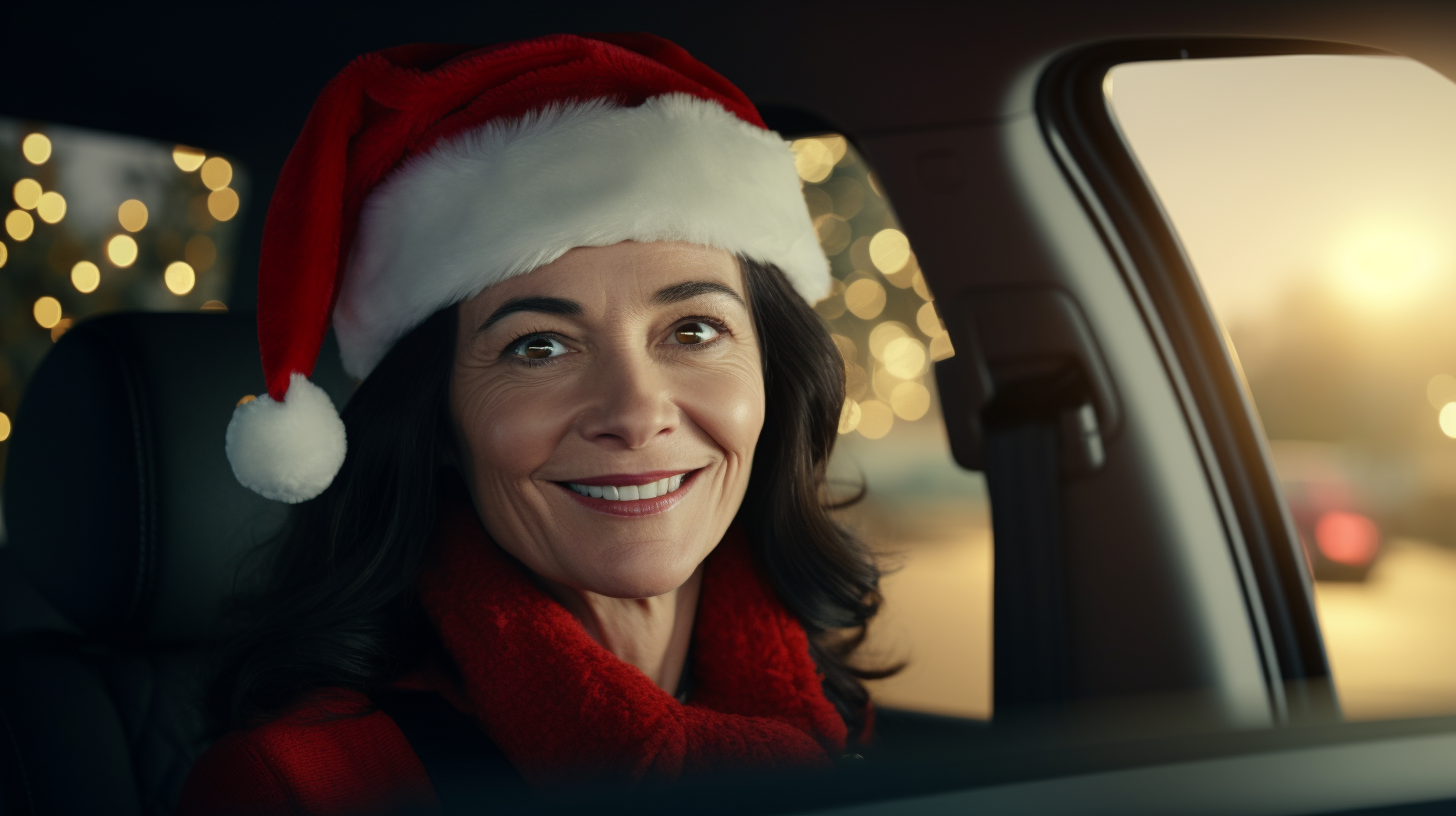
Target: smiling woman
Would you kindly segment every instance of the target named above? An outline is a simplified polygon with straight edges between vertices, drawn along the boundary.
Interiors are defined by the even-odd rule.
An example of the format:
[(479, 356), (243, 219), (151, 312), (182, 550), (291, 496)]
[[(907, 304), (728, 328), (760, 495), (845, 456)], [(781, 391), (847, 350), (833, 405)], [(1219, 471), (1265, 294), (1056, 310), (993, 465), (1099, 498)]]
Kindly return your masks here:
[[(240, 635), (220, 653), (208, 708), (220, 738), (189, 777), (182, 812), (367, 812), (450, 799), (397, 700), (410, 691), (437, 700), (497, 758), (479, 769), (527, 786), (672, 780), (718, 771), (825, 767), (868, 736), (869, 698), (860, 680), (886, 675), (850, 662), (879, 606), (879, 571), (867, 546), (832, 521), (824, 482), (845, 399), (844, 358), (810, 305), (830, 284), (788, 144), (766, 130), (742, 94), (669, 43), (639, 34), (603, 39), (557, 37), (454, 54), (417, 46), (363, 57), (324, 93), (293, 155), (269, 216), (260, 281), (260, 336), (270, 393), (239, 403), (227, 433), (227, 452), (240, 482), (269, 497), (297, 504), (288, 529), (274, 542), (268, 586), (242, 614)], [(364, 175), (393, 162), (395, 171), (367, 182), (351, 164), (340, 177), (344, 215), (301, 206), (289, 189), (319, 182), (317, 167), (341, 139), (381, 153), (351, 157)], [(330, 303), (345, 366), (363, 381), (340, 417), (308, 378)], [(339, 133), (321, 112), (350, 107), (365, 86), (430, 80), (358, 133)], [(510, 63), (525, 59), (581, 73), (574, 85), (556, 76), (527, 107), (480, 90)], [(350, 212), (360, 219), (352, 247), (333, 268), (317, 263), (319, 234), (351, 234)], [(449, 213), (425, 204), (427, 188), (450, 192)], [(474, 121), (434, 121), (473, 99)], [(594, 88), (603, 99), (582, 104), (575, 86)], [(518, 95), (537, 73), (506, 83)]]

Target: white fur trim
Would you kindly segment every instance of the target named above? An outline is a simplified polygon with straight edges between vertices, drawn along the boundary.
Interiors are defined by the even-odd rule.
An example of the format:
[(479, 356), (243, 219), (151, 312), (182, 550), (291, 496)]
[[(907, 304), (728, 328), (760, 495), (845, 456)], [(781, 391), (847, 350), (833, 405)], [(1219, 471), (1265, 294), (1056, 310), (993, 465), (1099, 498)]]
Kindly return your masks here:
[(236, 408), (226, 432), (226, 453), (235, 475), (240, 483), (267, 498), (293, 504), (313, 498), (326, 489), (342, 465), (346, 452), (345, 428), (328, 395), (301, 374), (293, 373), (289, 389), (281, 404), (265, 394)]
[(491, 124), (449, 140), (400, 167), (367, 197), (332, 319), (347, 372), (362, 379), (400, 337), (437, 310), (470, 297), (494, 283), (550, 263), (574, 247), (610, 245), (624, 241), (684, 241), (722, 249), (779, 266), (799, 294), (812, 304), (827, 294), (831, 275), (805, 204), (789, 145), (777, 134), (742, 121), (716, 103), (672, 93), (627, 109), (599, 101), (552, 107), (512, 122)]

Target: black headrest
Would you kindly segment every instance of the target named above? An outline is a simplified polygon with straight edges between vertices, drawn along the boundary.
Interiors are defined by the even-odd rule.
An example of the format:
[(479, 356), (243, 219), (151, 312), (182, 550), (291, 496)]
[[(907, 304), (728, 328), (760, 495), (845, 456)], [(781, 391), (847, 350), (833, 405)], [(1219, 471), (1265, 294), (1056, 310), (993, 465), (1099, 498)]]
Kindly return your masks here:
[[(264, 388), (253, 316), (217, 313), (132, 313), (108, 315), (80, 323), (58, 341), (30, 381), (9, 442), (3, 505), (11, 555), (38, 591), (87, 636), (159, 645), (197, 643), (217, 634), (219, 608), (235, 586), (235, 573), (242, 556), (278, 528), (287, 507), (260, 497), (237, 484), (224, 454), (224, 432), (237, 400)], [(342, 408), (350, 384), (339, 368), (337, 351), (326, 349), (314, 378)]]

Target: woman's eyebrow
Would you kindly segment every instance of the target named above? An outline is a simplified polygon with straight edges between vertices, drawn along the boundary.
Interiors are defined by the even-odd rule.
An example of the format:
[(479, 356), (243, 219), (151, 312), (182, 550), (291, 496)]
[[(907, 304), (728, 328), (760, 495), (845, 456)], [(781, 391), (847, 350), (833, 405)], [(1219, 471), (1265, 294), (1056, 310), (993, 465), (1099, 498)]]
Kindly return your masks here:
[(653, 297), (654, 302), (665, 305), (675, 303), (708, 294), (726, 295), (746, 308), (746, 304), (741, 296), (731, 288), (720, 283), (709, 281), (689, 281), (668, 286), (658, 290)]
[(562, 298), (533, 296), (519, 298), (508, 301), (493, 312), (477, 329), (477, 333), (482, 333), (498, 322), (511, 314), (521, 312), (532, 312), (561, 315), (579, 315), (583, 313), (582, 307), (576, 302)]

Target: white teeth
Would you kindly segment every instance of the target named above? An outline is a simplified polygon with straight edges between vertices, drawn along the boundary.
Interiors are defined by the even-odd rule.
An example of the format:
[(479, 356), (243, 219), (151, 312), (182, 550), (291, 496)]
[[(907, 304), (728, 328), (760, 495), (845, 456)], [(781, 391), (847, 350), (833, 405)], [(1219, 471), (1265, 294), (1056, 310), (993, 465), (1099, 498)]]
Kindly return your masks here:
[(642, 485), (632, 486), (590, 486), (567, 482), (569, 489), (584, 496), (619, 501), (649, 499), (659, 497), (675, 491), (680, 488), (685, 478), (685, 473)]

